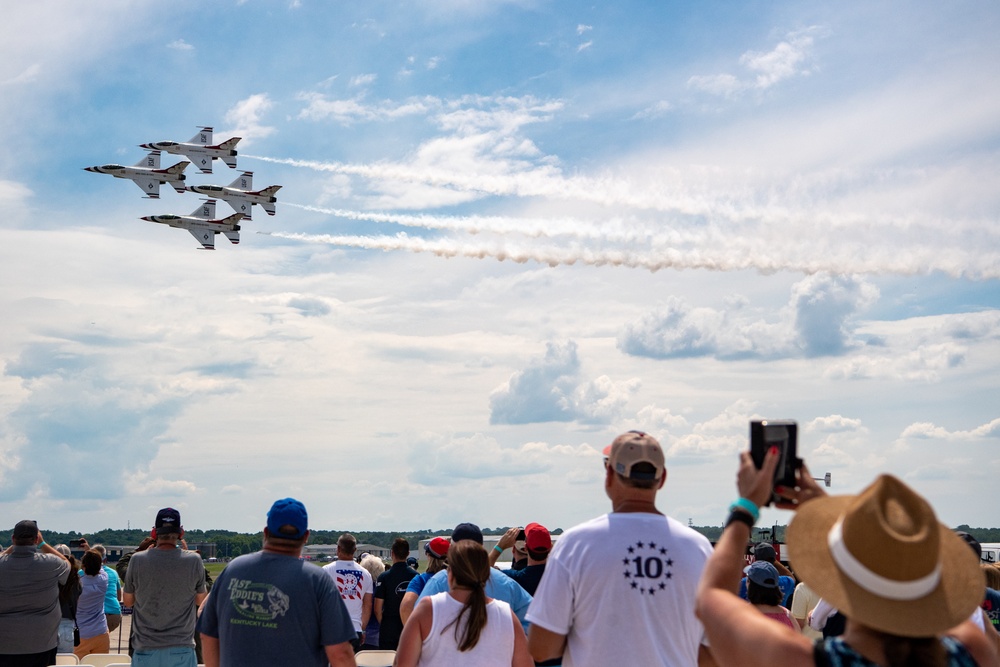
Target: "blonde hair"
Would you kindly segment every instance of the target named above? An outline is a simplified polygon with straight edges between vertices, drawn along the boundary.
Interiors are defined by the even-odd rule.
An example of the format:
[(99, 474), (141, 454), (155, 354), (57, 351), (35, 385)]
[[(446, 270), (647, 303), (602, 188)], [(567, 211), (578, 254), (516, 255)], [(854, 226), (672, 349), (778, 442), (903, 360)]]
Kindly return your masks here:
[(385, 565), (381, 559), (366, 553), (361, 559), (359, 564), (368, 571), (374, 582), (385, 570)]

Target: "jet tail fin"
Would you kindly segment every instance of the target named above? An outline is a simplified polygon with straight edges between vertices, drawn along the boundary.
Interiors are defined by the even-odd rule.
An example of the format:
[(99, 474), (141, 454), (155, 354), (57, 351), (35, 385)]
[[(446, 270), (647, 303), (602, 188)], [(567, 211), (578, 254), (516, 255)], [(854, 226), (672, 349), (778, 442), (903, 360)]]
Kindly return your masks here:
[(233, 231), (227, 231), (222, 233), (229, 239), (232, 244), (239, 244), (240, 240), (239, 233), (238, 229)]
[(137, 162), (134, 166), (147, 168), (158, 169), (160, 168), (160, 159), (161, 151), (157, 150), (153, 150)]
[(213, 138), (213, 127), (206, 126), (202, 126), (197, 134), (191, 138), (188, 143), (197, 144), (208, 146), (212, 144)]
[(252, 190), (253, 175), (253, 171), (245, 171), (240, 175), (227, 187), (245, 190)]
[(209, 220), (214, 219), (216, 215), (216, 200), (208, 199), (190, 214), (193, 217), (203, 218)]

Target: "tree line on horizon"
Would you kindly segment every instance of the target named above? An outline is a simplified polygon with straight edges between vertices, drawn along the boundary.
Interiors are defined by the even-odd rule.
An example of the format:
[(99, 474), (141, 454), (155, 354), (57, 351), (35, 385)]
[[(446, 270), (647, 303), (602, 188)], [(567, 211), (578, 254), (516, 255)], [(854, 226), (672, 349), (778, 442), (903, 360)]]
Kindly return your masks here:
[[(404, 537), (409, 543), (411, 549), (416, 549), (420, 541), (438, 536), (450, 536), (452, 528), (436, 530), (386, 531), (311, 530), (308, 545), (335, 544), (341, 534), (348, 532), (355, 536), (359, 544), (367, 544), (388, 549), (396, 537)], [(216, 554), (222, 557), (231, 557), (259, 551), (262, 544), (263, 532), (246, 533), (217, 529), (209, 530), (185, 529), (185, 538), (188, 543), (216, 543)], [(70, 543), (74, 539), (86, 538), (89, 544), (117, 545), (135, 547), (151, 533), (146, 529), (113, 529), (109, 528), (92, 533), (83, 533), (72, 531), (64, 533), (48, 530), (41, 530), (48, 544)], [(982, 543), (1000, 543), (1000, 528), (974, 528), (964, 524), (954, 528), (969, 533)], [(783, 542), (786, 525), (776, 525), (771, 527), (756, 527), (753, 541), (772, 541), (774, 532), (779, 542)], [(696, 526), (688, 525), (705, 536), (714, 543), (720, 538), (722, 526)], [(5, 547), (11, 543), (12, 529), (0, 532), (0, 544)], [(482, 528), (485, 534), (501, 535), (510, 527)], [(558, 527), (552, 533), (559, 536), (564, 530)]]

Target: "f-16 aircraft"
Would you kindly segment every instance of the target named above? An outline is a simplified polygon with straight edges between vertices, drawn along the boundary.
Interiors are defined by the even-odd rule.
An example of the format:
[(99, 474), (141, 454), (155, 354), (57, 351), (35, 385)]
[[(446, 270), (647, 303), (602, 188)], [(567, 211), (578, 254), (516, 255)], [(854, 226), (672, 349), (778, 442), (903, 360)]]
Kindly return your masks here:
[(214, 250), (215, 236), (220, 233), (224, 234), (234, 245), (239, 243), (240, 220), (244, 217), (242, 213), (237, 213), (221, 220), (215, 218), (215, 200), (208, 200), (189, 216), (167, 215), (142, 216), (142, 220), (164, 224), (177, 228), (186, 229), (202, 244), (203, 249)]
[(188, 191), (195, 192), (210, 197), (226, 201), (236, 212), (244, 214), (247, 221), (251, 220), (253, 204), (259, 204), (270, 215), (274, 216), (276, 212), (274, 204), (278, 201), (274, 195), (282, 186), (274, 185), (255, 192), (252, 184), (253, 172), (247, 171), (233, 181), (229, 186), (207, 185), (199, 185), (186, 187)]
[(230, 168), (236, 168), (237, 164), (235, 146), (242, 138), (234, 137), (217, 145), (213, 145), (213, 127), (201, 127), (198, 133), (187, 142), (180, 142), (166, 141), (141, 144), (141, 147), (152, 150), (161, 150), (172, 154), (185, 155), (204, 173), (212, 173), (212, 166), (214, 159), (222, 159)]
[(109, 174), (119, 178), (131, 179), (146, 194), (146, 198), (159, 199), (159, 187), (161, 183), (168, 183), (179, 193), (185, 192), (184, 184), (185, 176), (183, 172), (190, 163), (186, 161), (180, 162), (166, 169), (160, 169), (160, 151), (154, 150), (133, 166), (129, 167), (116, 164), (109, 164), (84, 168), (87, 171), (96, 173)]

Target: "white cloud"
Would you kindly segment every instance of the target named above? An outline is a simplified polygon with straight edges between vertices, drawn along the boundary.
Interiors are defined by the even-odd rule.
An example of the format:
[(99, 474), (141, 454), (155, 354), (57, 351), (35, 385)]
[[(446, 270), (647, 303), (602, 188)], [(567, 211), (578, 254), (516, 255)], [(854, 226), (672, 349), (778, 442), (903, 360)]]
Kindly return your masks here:
[(673, 109), (673, 105), (669, 102), (664, 100), (660, 100), (636, 113), (632, 118), (634, 120), (644, 120), (660, 118), (666, 115), (669, 111)]
[(635, 322), (627, 324), (618, 339), (618, 347), (627, 354), (660, 359), (705, 356), (729, 358), (838, 355), (855, 346), (852, 335), (856, 314), (876, 301), (879, 292), (871, 283), (847, 276), (833, 277), (823, 273), (803, 278), (793, 286), (788, 308), (778, 312), (779, 320), (767, 321), (756, 311), (746, 311), (743, 299), (731, 300), (729, 311), (690, 306), (679, 298), (671, 297)]
[(8, 79), (4, 80), (0, 80), (0, 86), (15, 85), (30, 83), (37, 79), (42, 69), (40, 63), (32, 63), (26, 67), (23, 71)]
[(591, 381), (582, 381), (576, 343), (570, 340), (564, 345), (548, 342), (544, 358), (533, 360), (525, 370), (514, 373), (507, 382), (495, 389), (490, 396), (490, 421), (494, 424), (516, 424), (577, 421), (586, 424), (604, 425), (613, 423), (620, 419), (631, 399), (642, 384), (637, 378), (616, 382), (605, 374)]
[(188, 43), (183, 39), (183, 38), (179, 38), (172, 41), (167, 44), (167, 48), (178, 51), (185, 52), (190, 52), (195, 50), (194, 46)]
[(742, 78), (730, 73), (691, 76), (688, 81), (688, 87), (719, 96), (733, 97), (750, 90), (760, 91), (765, 90), (787, 79), (797, 76), (805, 76), (811, 73), (810, 62), (814, 45), (814, 36), (825, 33), (821, 28), (814, 27), (790, 33), (772, 49), (766, 52), (748, 51), (741, 55), (738, 63), (748, 70), (749, 78)]
[(582, 35), (586, 32), (593, 30), (593, 26), (582, 24), (578, 24), (576, 29), (577, 35)]
[(228, 110), (225, 115), (226, 122), (233, 128), (232, 132), (243, 138), (243, 145), (252, 144), (255, 139), (261, 139), (269, 136), (276, 131), (275, 127), (262, 124), (262, 120), (275, 104), (266, 93), (257, 93), (239, 101)]
[(349, 84), (352, 87), (363, 87), (368, 86), (375, 82), (378, 78), (377, 74), (371, 73), (358, 75), (351, 78)]

